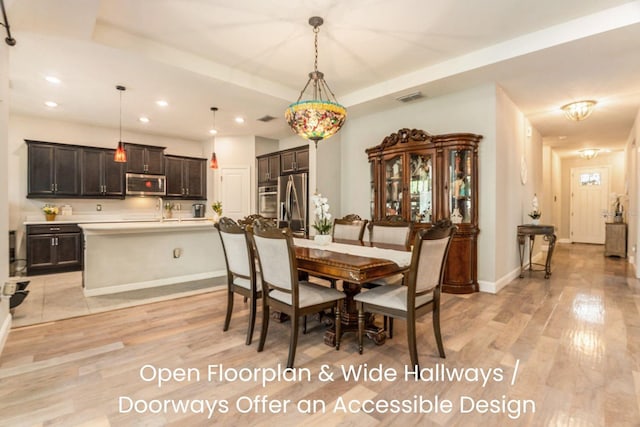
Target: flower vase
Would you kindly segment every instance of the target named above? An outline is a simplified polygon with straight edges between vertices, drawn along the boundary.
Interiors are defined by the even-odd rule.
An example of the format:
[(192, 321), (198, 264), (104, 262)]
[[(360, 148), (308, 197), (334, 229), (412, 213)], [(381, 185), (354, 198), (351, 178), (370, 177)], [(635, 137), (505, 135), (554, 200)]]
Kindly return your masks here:
[(532, 224), (535, 225), (539, 225), (540, 221), (540, 219), (538, 218), (534, 218), (536, 219), (532, 219)]
[(212, 220), (215, 224), (216, 223), (219, 221), (220, 217), (220, 216), (217, 212), (213, 212), (212, 216)]
[(314, 236), (314, 242), (319, 245), (323, 245), (321, 246), (327, 245), (332, 242), (332, 236), (328, 234), (318, 234)]
[(45, 214), (46, 221), (54, 221), (56, 217), (56, 214), (54, 213), (50, 213), (52, 214)]
[(453, 212), (450, 217), (450, 221), (454, 224), (458, 224), (462, 222), (462, 216), (460, 213), (458, 208), (454, 208)]

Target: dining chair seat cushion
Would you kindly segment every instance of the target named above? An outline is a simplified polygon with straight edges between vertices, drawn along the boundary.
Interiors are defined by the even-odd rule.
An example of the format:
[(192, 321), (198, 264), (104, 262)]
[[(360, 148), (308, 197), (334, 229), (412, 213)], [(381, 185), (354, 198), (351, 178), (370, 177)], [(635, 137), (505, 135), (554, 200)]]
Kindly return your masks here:
[(397, 274), (390, 276), (377, 279), (376, 279), (370, 282), (367, 282), (367, 284), (379, 286), (394, 285), (398, 286), (403, 284), (404, 275), (402, 274)]
[[(308, 306), (320, 304), (326, 302), (333, 301), (345, 298), (345, 294), (344, 293), (328, 287), (304, 281), (299, 281), (299, 307), (303, 308)], [(270, 297), (274, 299), (289, 305), (292, 305), (291, 294), (277, 290), (272, 290), (269, 294)]]
[[(248, 290), (251, 290), (251, 284), (250, 280), (245, 278), (239, 277), (235, 277), (233, 281), (233, 284), (240, 287), (244, 288)], [(261, 290), (262, 285), (261, 280), (260, 274), (256, 274), (256, 286), (258, 291)]]
[[(407, 297), (408, 287), (404, 286), (382, 286), (357, 294), (354, 298), (355, 301), (367, 304), (371, 304), (397, 310), (407, 311)], [(416, 308), (428, 303), (433, 299), (433, 293), (429, 293), (424, 295), (416, 297)]]

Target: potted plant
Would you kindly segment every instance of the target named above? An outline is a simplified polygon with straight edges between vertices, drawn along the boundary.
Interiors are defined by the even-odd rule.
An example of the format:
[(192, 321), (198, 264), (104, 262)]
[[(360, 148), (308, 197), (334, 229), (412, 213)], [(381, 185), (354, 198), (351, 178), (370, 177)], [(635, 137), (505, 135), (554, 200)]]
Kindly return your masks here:
[(165, 218), (172, 218), (172, 212), (175, 206), (173, 203), (169, 202), (165, 202), (164, 208), (165, 212)]
[(214, 212), (213, 217), (214, 222), (217, 222), (222, 215), (222, 203), (219, 201), (217, 201), (212, 204), (212, 208), (213, 212)]
[(55, 220), (55, 218), (59, 211), (57, 207), (48, 205), (45, 205), (42, 209), (43, 212), (47, 221), (51, 221)]
[(311, 200), (315, 207), (315, 221), (313, 225), (314, 229), (319, 233), (313, 238), (317, 243), (323, 245), (329, 244), (332, 240), (332, 236), (330, 234), (332, 227), (331, 215), (329, 212), (329, 208), (328, 199), (317, 193), (312, 196)]

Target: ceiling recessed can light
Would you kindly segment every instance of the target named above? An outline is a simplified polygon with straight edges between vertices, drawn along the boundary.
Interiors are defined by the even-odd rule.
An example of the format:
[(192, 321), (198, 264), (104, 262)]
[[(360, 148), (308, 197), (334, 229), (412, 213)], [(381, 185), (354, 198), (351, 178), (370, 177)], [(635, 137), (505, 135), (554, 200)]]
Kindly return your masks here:
[(58, 106), (58, 104), (56, 102), (52, 101), (45, 101), (44, 103), (47, 107), (54, 108)]
[(244, 118), (240, 117), (236, 117), (235, 120), (235, 122), (239, 124), (243, 124), (245, 122)]
[(212, 128), (212, 129), (209, 130), (209, 133), (212, 135), (216, 135), (218, 133), (217, 130)]
[(139, 121), (143, 123), (149, 123), (150, 121), (150, 119), (148, 117), (142, 116), (140, 118), (139, 116)]
[(167, 107), (169, 105), (167, 101), (163, 100), (160, 100), (156, 101), (156, 104), (161, 107)]
[(60, 84), (61, 82), (62, 81), (58, 78), (54, 76), (52, 76), (48, 75), (50, 76), (45, 76), (45, 80), (50, 83), (55, 84)]

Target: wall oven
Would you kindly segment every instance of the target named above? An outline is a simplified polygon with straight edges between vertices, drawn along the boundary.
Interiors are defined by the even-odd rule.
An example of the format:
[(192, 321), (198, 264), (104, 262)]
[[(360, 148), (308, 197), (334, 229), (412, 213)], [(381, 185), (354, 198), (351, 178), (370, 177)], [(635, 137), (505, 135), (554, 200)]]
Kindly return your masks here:
[(262, 186), (258, 188), (258, 214), (266, 218), (271, 218), (275, 219), (278, 215), (278, 211), (277, 207), (278, 205), (277, 186)]

